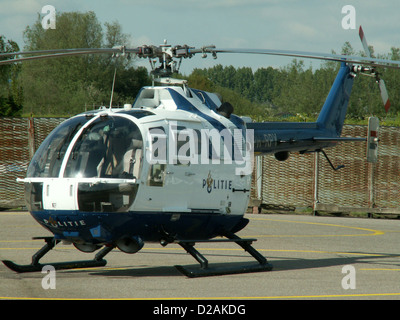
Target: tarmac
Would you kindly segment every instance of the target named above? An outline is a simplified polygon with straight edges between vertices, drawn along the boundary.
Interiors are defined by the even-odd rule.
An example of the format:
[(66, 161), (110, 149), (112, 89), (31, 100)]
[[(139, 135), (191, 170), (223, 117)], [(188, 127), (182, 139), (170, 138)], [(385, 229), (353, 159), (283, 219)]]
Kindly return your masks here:
[[(400, 220), (386, 219), (327, 217), (291, 214), (245, 214), (250, 220), (249, 225), (237, 234), (243, 238), (257, 238), (253, 245), (273, 266), (273, 271), (195, 278), (187, 278), (176, 269), (174, 265), (186, 265), (197, 266), (197, 262), (178, 245), (170, 244), (164, 247), (156, 243), (146, 243), (143, 249), (135, 254), (127, 254), (115, 249), (105, 257), (108, 262), (105, 267), (17, 274), (0, 263), (0, 299), (48, 300), (115, 299), (164, 301), (213, 300), (269, 300), (364, 299), (400, 299)], [(11, 260), (20, 264), (29, 264), (32, 256), (43, 244), (43, 240), (31, 240), (36, 236), (51, 236), (26, 212), (0, 212), (0, 260)], [(208, 260), (210, 265), (222, 263), (236, 264), (256, 261), (238, 245), (230, 243), (199, 243), (195, 246)], [(40, 261), (44, 264), (61, 261), (93, 259), (95, 253), (82, 253), (70, 245), (60, 244)]]

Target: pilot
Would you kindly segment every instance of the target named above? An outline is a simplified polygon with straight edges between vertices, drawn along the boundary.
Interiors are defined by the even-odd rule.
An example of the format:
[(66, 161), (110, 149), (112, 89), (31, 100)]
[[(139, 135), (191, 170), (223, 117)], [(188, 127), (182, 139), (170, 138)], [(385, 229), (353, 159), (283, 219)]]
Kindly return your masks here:
[(117, 169), (118, 165), (121, 161), (125, 149), (126, 151), (124, 135), (119, 129), (116, 128), (109, 133), (106, 142), (106, 146), (107, 148), (104, 160), (105, 165), (104, 165), (101, 176), (113, 177), (117, 177), (118, 175)]

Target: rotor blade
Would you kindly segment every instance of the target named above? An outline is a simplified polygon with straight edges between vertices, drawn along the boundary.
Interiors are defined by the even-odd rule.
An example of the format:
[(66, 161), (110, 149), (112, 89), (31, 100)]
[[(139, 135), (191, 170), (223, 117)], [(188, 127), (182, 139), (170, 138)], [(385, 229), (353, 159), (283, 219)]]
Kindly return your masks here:
[[(318, 53), (299, 51), (284, 50), (266, 49), (238, 49), (234, 48), (230, 49), (212, 49), (206, 48), (204, 52), (227, 53), (234, 53), (257, 54), (261, 54), (283, 56), (324, 60), (340, 62), (345, 62), (366, 65), (379, 66), (393, 68), (400, 68), (400, 61), (389, 60), (385, 59), (379, 59), (364, 57), (344, 55), (322, 53)], [(395, 66), (389, 65), (391, 64)]]
[(130, 49), (120, 46), (121, 47), (105, 48), (84, 48), (62, 49), (42, 50), (32, 51), (18, 52), (14, 52), (0, 53), (0, 57), (15, 56), (19, 55), (34, 54), (40, 54), (38, 55), (28, 57), (11, 59), (7, 60), (1, 60), (0, 65), (11, 64), (16, 62), (34, 60), (60, 57), (67, 56), (81, 55), (90, 54), (103, 54), (107, 53), (109, 54), (122, 53), (120, 54), (129, 53), (137, 53), (139, 52), (137, 48)]
[[(198, 49), (194, 48), (188, 48), (187, 53), (191, 55), (199, 53), (212, 53), (213, 55), (217, 53), (231, 53), (254, 54), (259, 54), (283, 56), (315, 59), (359, 64), (364, 65), (379, 66), (393, 68), (400, 68), (400, 61), (363, 57), (311, 52), (285, 50), (265, 49), (219, 49), (209, 46)], [(141, 57), (140, 53), (143, 47), (133, 48), (129, 49), (122, 46), (121, 47), (107, 48), (68, 49), (60, 49), (24, 52), (10, 53), (2, 53), (0, 56), (5, 56), (31, 54), (51, 53), (52, 54), (36, 56), (25, 58), (20, 58), (0, 61), (0, 64), (8, 64), (20, 61), (72, 55), (76, 55), (102, 53), (134, 53)], [(157, 57), (161, 54), (158, 52), (153, 52), (142, 56), (145, 57)], [(181, 57), (181, 55), (174, 55), (174, 57)]]
[(390, 102), (387, 90), (385, 84), (385, 83), (383, 79), (380, 79), (379, 82), (378, 82), (381, 95), (382, 100), (384, 105), (385, 111), (388, 112), (390, 107)]
[(2, 52), (0, 53), (0, 57), (14, 56), (19, 55), (25, 55), (30, 54), (34, 55), (39, 54), (51, 54), (64, 53), (71, 52), (69, 53), (76, 52), (101, 51), (107, 50), (107, 47), (106, 49), (100, 48), (74, 48), (70, 49), (58, 49), (40, 50), (30, 51), (10, 52)]
[(68, 52), (52, 54), (44, 55), (33, 56), (21, 58), (17, 58), (8, 60), (4, 60), (0, 61), (0, 65), (12, 64), (12, 63), (24, 61), (35, 60), (43, 59), (60, 57), (65, 56), (81, 55), (86, 54), (95, 53), (93, 52), (88, 51), (84, 51), (82, 52)]
[(361, 25), (360, 24), (359, 31), (359, 36), (361, 40), (364, 50), (367, 56), (367, 57), (371, 58), (371, 53), (369, 49), (369, 47), (366, 40), (364, 32)]

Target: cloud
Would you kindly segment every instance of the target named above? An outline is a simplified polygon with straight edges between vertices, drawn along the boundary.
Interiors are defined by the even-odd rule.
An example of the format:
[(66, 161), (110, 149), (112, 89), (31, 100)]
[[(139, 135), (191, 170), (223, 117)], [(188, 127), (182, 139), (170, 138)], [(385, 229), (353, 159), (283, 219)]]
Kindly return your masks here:
[(37, 18), (39, 13), (41, 13), (42, 7), (48, 4), (49, 0), (0, 0), (0, 35), (4, 35), (8, 40), (16, 41), (21, 48), (23, 47), (23, 33), (26, 27), (34, 22)]
[[(327, 1), (309, 0), (305, 1), (295, 0), (178, 0), (171, 1), (159, 0), (100, 0), (96, 1), (72, 0), (0, 0), (0, 33), (15, 41), (22, 47), (22, 34), (27, 25), (33, 25), (42, 7), (47, 4), (53, 5), (58, 12), (81, 11), (94, 11), (100, 23), (117, 20), (121, 24), (124, 33), (130, 33), (133, 47), (148, 44), (160, 45), (165, 37), (171, 45), (186, 44), (196, 46), (214, 44), (218, 47), (236, 47), (282, 49), (321, 52), (340, 51), (345, 41), (349, 41), (356, 52), (362, 50), (358, 35), (358, 30), (343, 30), (341, 26), (343, 15), (341, 10), (344, 5), (351, 4), (356, 8), (357, 26), (362, 23), (369, 43), (374, 46), (376, 53), (388, 53), (391, 46), (400, 47), (398, 32), (400, 25), (398, 14), (400, 6), (398, 0), (377, 1), (373, 0), (345, 0)], [(242, 56), (220, 55), (215, 64), (227, 60), (232, 64), (249, 64), (260, 65), (255, 56), (245, 58)], [(208, 60), (192, 59), (196, 62), (209, 63)], [(262, 60), (269, 62), (272, 57), (267, 60), (264, 56)], [(284, 64), (291, 61), (286, 58)]]
[(8, 16), (8, 17), (12, 16), (31, 15), (36, 13), (41, 12), (42, 7), (48, 4), (49, 0), (2, 0), (0, 3), (0, 16)]
[(139, 36), (131, 37), (131, 42), (133, 46), (138, 47), (136, 46), (147, 45), (156, 45), (154, 41), (153, 41), (146, 35), (143, 35)]
[(319, 35), (319, 33), (316, 28), (306, 24), (298, 22), (292, 22), (286, 24), (286, 27), (288, 31), (289, 32), (294, 36), (300, 36), (304, 38), (305, 39), (315, 39), (315, 37)]

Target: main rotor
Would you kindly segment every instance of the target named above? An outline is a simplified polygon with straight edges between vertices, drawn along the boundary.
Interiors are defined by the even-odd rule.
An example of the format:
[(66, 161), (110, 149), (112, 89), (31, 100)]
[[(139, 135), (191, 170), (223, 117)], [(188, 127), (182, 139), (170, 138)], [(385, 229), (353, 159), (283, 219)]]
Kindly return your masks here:
[[(163, 44), (159, 46), (149, 45), (144, 45), (135, 49), (136, 56), (140, 58), (148, 58), (152, 69), (151, 74), (155, 77), (163, 78), (170, 77), (174, 73), (179, 73), (180, 66), (183, 58), (191, 58), (198, 53), (202, 53), (203, 58), (207, 57), (207, 52), (211, 52), (215, 60), (217, 57), (214, 45), (204, 46), (199, 49), (185, 45), (177, 45), (173, 47), (167, 43), (165, 39)], [(159, 66), (156, 65), (157, 61), (158, 60)], [(120, 48), (125, 51), (128, 49)]]
[(393, 68), (400, 69), (400, 61), (373, 58), (370, 53), (365, 38), (364, 33), (360, 26), (360, 36), (366, 53), (366, 57), (321, 53), (287, 50), (265, 49), (235, 48), (222, 49), (216, 48), (214, 45), (204, 46), (197, 48), (186, 45), (182, 45), (170, 46), (165, 39), (163, 44), (158, 46), (150, 45), (144, 45), (134, 48), (128, 48), (125, 46), (118, 46), (111, 48), (91, 48), (59, 49), (43, 50), (20, 52), (6, 52), (0, 53), (0, 65), (32, 60), (68, 56), (94, 54), (111, 54), (116, 57), (123, 56), (130, 58), (132, 54), (139, 58), (146, 58), (150, 61), (151, 71), (155, 81), (170, 84), (174, 84), (176, 80), (170, 78), (172, 74), (178, 73), (183, 59), (190, 58), (199, 53), (203, 59), (210, 53), (215, 60), (218, 53), (255, 54), (280, 56), (324, 60), (345, 63), (351, 65), (353, 74), (360, 73), (368, 73), (374, 77), (379, 86), (386, 111), (388, 111), (390, 104), (384, 82), (375, 70), (376, 67)]
[[(158, 46), (150, 45), (144, 45), (134, 48), (128, 48), (125, 46), (116, 46), (112, 48), (85, 48), (63, 49), (56, 49), (19, 52), (0, 52), (0, 65), (24, 61), (68, 56), (94, 54), (111, 54), (115, 56), (125, 56), (129, 58), (133, 54), (140, 58), (149, 58), (153, 74), (165, 77), (169, 76), (173, 73), (179, 71), (180, 65), (183, 58), (191, 58), (195, 55), (200, 54), (204, 59), (209, 52), (215, 60), (217, 57), (217, 53), (256, 54), (281, 56), (344, 62), (351, 64), (357, 64), (375, 67), (379, 66), (391, 68), (400, 68), (400, 61), (396, 61), (384, 59), (377, 59), (370, 56), (364, 57), (344, 55), (287, 50), (266, 49), (236, 48), (218, 49), (213, 45), (204, 46), (197, 48), (186, 45), (182, 45), (170, 46), (165, 39), (163, 44)], [(157, 60), (151, 60), (157, 58), (160, 65), (156, 66)]]

